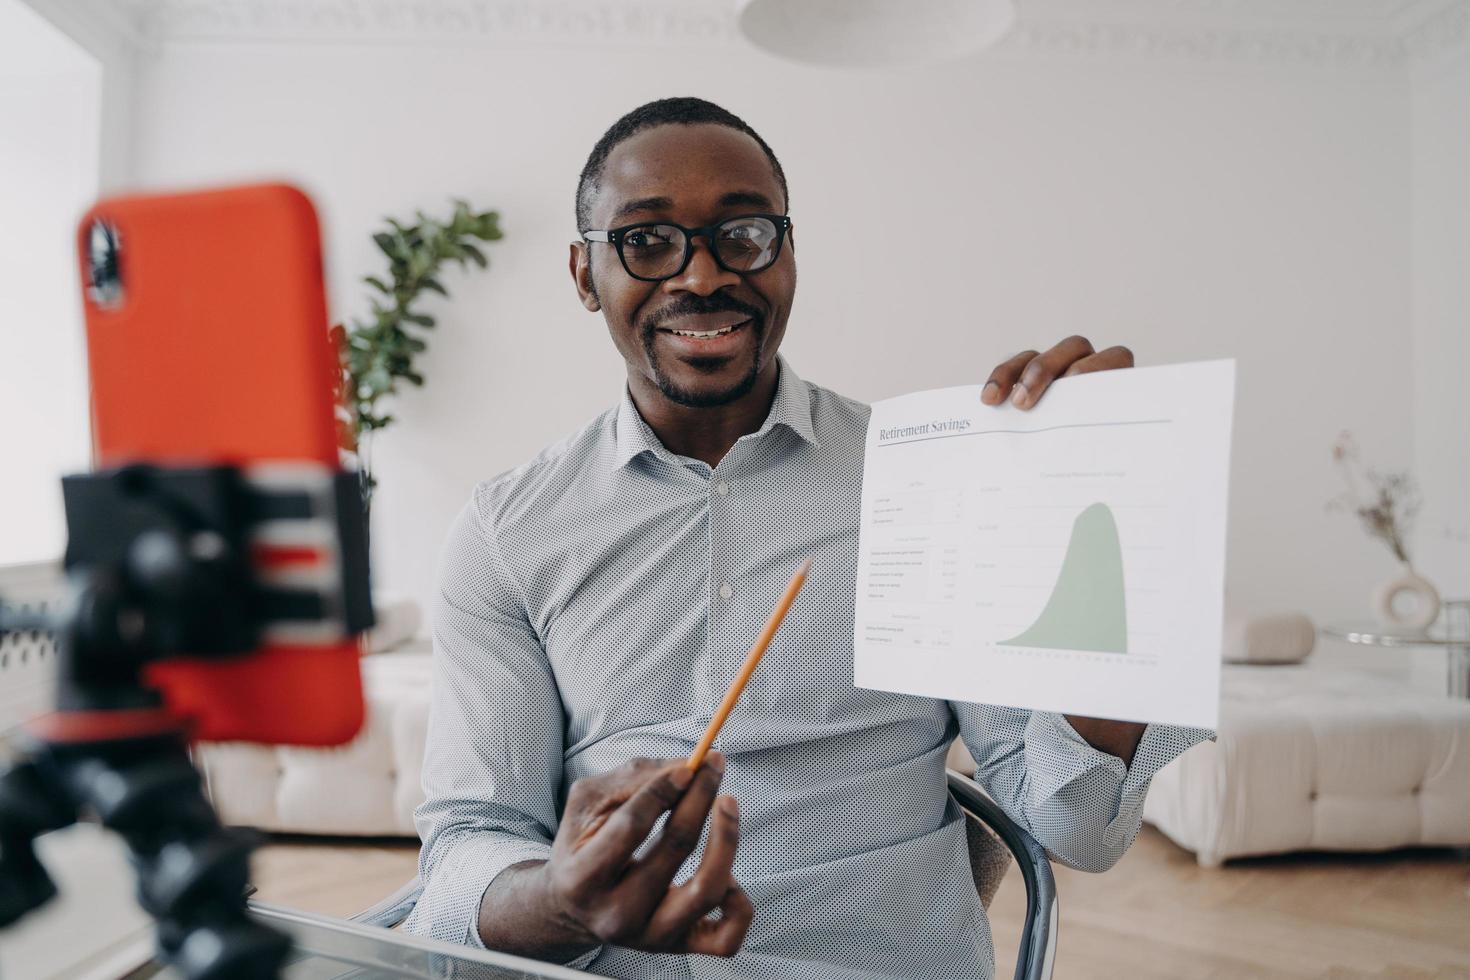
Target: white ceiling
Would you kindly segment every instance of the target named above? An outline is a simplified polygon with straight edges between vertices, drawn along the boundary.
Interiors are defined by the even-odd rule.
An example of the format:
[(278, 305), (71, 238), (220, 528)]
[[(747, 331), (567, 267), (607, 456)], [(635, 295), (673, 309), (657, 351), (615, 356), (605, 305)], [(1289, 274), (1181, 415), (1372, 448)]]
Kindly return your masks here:
[[(1123, 53), (1178, 58), (1368, 68), (1394, 67), (1470, 41), (1470, 0), (1017, 0), (1018, 24), (1000, 46), (1002, 51), (1059, 54)], [(447, 40), (605, 42), (611, 41), (728, 43), (737, 41), (734, 23), (735, 0), (43, 0), (80, 7), (142, 44), (227, 40), (405, 43)]]
[(44, 75), (61, 75), (99, 71), (97, 61), (59, 30), (19, 0), (0, 0), (0, 75), (32, 78)]

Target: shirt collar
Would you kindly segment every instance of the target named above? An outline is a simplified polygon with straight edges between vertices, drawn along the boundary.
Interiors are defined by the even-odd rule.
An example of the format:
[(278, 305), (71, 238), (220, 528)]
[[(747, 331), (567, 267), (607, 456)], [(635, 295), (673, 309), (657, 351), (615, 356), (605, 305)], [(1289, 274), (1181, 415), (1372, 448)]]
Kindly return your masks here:
[[(752, 436), (762, 438), (777, 425), (784, 426), (813, 446), (818, 445), (811, 416), (809, 387), (794, 371), (784, 357), (778, 355), (778, 378), (776, 391), (771, 408), (763, 425)], [(639, 413), (626, 386), (616, 419), (616, 443), (614, 455), (614, 468), (620, 468), (646, 450), (656, 455), (672, 459), (671, 455)]]

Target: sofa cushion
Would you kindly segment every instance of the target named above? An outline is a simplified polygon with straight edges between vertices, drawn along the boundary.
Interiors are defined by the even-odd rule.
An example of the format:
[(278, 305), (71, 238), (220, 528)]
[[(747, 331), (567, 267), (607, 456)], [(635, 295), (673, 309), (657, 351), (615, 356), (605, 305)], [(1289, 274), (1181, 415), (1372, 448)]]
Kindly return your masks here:
[(1316, 631), (1312, 620), (1301, 612), (1247, 615), (1235, 610), (1227, 610), (1224, 619), (1222, 645), (1222, 659), (1229, 663), (1301, 663), (1315, 647)]
[(327, 749), (232, 743), (204, 743), (196, 748), (196, 757), (222, 820), (227, 824), (246, 825), (270, 831), (373, 836), (416, 836), (412, 812), (423, 798), (420, 779), (429, 707), (432, 659), (423, 640), (393, 652), (362, 658), (366, 718), (360, 734), (348, 745)]
[(1208, 866), (1233, 857), (1303, 850), (1376, 850), (1415, 845), (1470, 846), (1470, 702), (1428, 694), (1369, 672), (1322, 666), (1228, 666), (1223, 669), (1219, 739), (1194, 747), (1154, 776), (1143, 816)]

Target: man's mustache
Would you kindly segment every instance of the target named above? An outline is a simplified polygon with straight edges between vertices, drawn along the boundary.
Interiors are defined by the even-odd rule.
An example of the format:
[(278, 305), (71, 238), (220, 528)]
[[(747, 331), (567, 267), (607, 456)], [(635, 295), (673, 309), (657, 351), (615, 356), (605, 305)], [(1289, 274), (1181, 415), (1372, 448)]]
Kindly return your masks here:
[(758, 332), (763, 325), (764, 319), (762, 311), (749, 304), (723, 293), (716, 293), (709, 296), (685, 294), (668, 305), (652, 313), (643, 321), (642, 330), (647, 337), (665, 324), (681, 317), (702, 314), (726, 312), (740, 313), (750, 320)]

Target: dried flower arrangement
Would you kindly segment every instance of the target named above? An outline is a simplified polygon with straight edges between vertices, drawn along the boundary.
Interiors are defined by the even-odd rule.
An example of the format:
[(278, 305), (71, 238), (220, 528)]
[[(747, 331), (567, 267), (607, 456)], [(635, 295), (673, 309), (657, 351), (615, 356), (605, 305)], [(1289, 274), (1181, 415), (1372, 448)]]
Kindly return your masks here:
[(1418, 487), (1408, 471), (1384, 472), (1361, 465), (1358, 446), (1350, 432), (1341, 433), (1333, 446), (1332, 457), (1342, 470), (1346, 489), (1328, 504), (1329, 510), (1350, 512), (1356, 515), (1370, 536), (1382, 540), (1399, 561), (1407, 565), (1411, 563), (1407, 542), (1412, 525), (1421, 503)]

